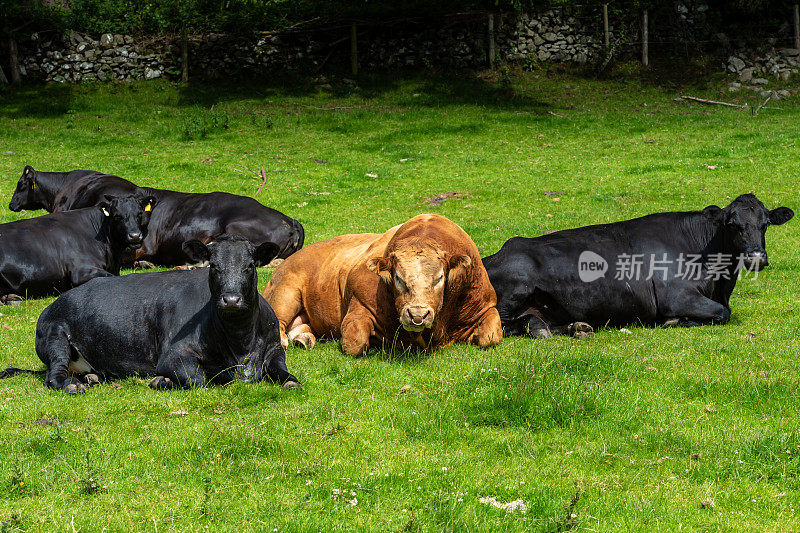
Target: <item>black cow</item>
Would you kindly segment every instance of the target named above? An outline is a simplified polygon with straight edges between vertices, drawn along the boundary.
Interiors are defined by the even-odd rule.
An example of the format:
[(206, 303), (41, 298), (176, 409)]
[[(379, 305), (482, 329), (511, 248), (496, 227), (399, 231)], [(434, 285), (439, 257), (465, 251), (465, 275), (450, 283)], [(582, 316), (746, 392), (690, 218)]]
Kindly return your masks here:
[(235, 233), (245, 236), (254, 245), (266, 242), (276, 243), (279, 247), (278, 258), (286, 258), (304, 245), (304, 229), (299, 222), (273, 209), (264, 206), (252, 198), (222, 192), (202, 193), (186, 193), (145, 187), (141, 188), (123, 178), (94, 171), (78, 170), (66, 173), (39, 172), (26, 165), (9, 206), (12, 211), (43, 209), (50, 211), (63, 211), (96, 205), (105, 194), (137, 193), (155, 198), (148, 236), (133, 259), (169, 266), (182, 265), (190, 261), (182, 246), (184, 242), (195, 239), (208, 243), (224, 233)]
[(713, 205), (700, 211), (658, 213), (626, 221), (560, 231), (535, 238), (515, 237), (506, 242), (500, 250), (483, 261), (498, 297), (498, 307), (505, 334), (548, 337), (553, 333), (566, 333), (581, 337), (592, 333), (593, 327), (635, 323), (690, 326), (727, 323), (731, 315), (729, 300), (741, 268), (757, 272), (768, 265), (764, 234), (768, 226), (784, 224), (794, 216), (793, 210), (783, 207), (769, 211), (753, 194), (744, 194), (723, 209)]
[[(69, 392), (83, 392), (86, 385), (99, 381), (100, 377), (156, 376), (149, 385), (158, 390), (199, 387), (212, 383), (227, 383), (238, 377), (246, 381), (259, 381), (266, 377), (282, 384), (284, 389), (299, 387), (299, 382), (287, 369), (275, 314), (258, 292), (256, 266), (268, 263), (279, 251), (277, 245), (267, 242), (255, 248), (242, 236), (224, 235), (208, 246), (198, 241), (184, 243), (187, 254), (197, 261), (210, 261), (210, 269), (134, 274), (121, 277), (97, 279), (64, 294), (43, 311), (37, 325), (35, 345), (37, 354), (47, 366), (45, 386)], [(0, 377), (18, 373), (19, 369), (8, 369)]]
[(99, 206), (41, 216), (0, 225), (0, 303), (18, 300), (23, 296), (36, 297), (65, 291), (95, 278), (119, 275), (123, 255), (133, 253), (146, 237), (150, 212), (145, 210), (146, 204), (154, 205), (155, 199), (137, 194), (117, 197), (105, 197)]
[(106, 195), (116, 196), (131, 194), (138, 188), (135, 184), (120, 177), (89, 170), (75, 170), (68, 172), (41, 172), (28, 165), (24, 169), (8, 207), (13, 211), (45, 209), (49, 212), (61, 212), (100, 205)]

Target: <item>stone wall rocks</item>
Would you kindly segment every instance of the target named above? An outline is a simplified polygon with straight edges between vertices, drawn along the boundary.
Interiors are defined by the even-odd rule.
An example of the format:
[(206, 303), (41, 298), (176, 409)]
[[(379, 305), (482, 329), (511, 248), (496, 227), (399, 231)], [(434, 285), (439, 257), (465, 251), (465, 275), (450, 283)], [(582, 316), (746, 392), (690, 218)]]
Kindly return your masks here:
[[(109, 33), (93, 36), (69, 30), (59, 39), (41, 39), (37, 33), (20, 43), (22, 75), (26, 77), (61, 82), (149, 79), (179, 76), (180, 54), (177, 38), (141, 38)], [(249, 73), (316, 68), (326, 64), (335, 52), (335, 40), (343, 52), (342, 38), (328, 39), (312, 34), (291, 34), (262, 37), (241, 37), (213, 34), (190, 39), (190, 74), (213, 78), (242, 75)], [(474, 68), (488, 64), (486, 18), (477, 18), (442, 30), (413, 27), (389, 31), (365, 29), (359, 39), (359, 61), (362, 67), (373, 69), (442, 66)], [(540, 14), (499, 17), (496, 34), (496, 49), (499, 58), (507, 61), (566, 62), (586, 63), (599, 55), (602, 37), (576, 20), (557, 11), (548, 11)]]

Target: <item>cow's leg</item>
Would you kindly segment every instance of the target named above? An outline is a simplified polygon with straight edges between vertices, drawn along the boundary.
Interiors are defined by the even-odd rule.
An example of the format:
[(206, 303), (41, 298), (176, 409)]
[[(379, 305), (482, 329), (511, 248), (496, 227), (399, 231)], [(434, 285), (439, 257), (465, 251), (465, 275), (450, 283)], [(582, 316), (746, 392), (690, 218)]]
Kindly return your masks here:
[[(290, 324), (294, 324), (296, 318), (303, 312), (301, 289), (293, 284), (288, 280), (278, 285), (277, 285), (269, 295), (268, 301), (278, 319), (281, 343), (284, 348), (288, 347), (290, 340), (287, 334)], [(298, 326), (304, 322), (301, 321)]]
[(470, 342), (477, 345), (481, 348), (487, 348), (498, 345), (502, 340), (503, 334), (500, 316), (496, 308), (492, 308), (484, 315), (478, 324), (471, 338)]
[(316, 338), (314, 333), (308, 322), (308, 317), (303, 311), (301, 314), (294, 318), (287, 328), (287, 339), (289, 344), (301, 344), (306, 350), (310, 350), (314, 348), (316, 342)]
[(374, 332), (374, 326), (372, 314), (358, 302), (354, 298), (342, 322), (342, 350), (346, 353), (353, 356), (359, 356), (364, 354), (368, 350), (370, 338)]
[(69, 365), (72, 348), (69, 342), (67, 331), (61, 325), (51, 325), (50, 330), (45, 334), (37, 339), (36, 346), (37, 355), (47, 365), (47, 369), (44, 382), (44, 386), (69, 393), (80, 393), (85, 392), (85, 386), (76, 378), (69, 375)]
[(538, 310), (530, 308), (520, 317), (515, 320), (515, 328), (519, 333), (508, 332), (512, 335), (514, 334), (529, 336), (533, 338), (541, 339), (553, 337), (549, 325)]
[(205, 387), (208, 381), (203, 370), (196, 359), (185, 357), (177, 357), (173, 358), (164, 358), (157, 364), (156, 369), (157, 376), (150, 382), (149, 386), (156, 390), (163, 390), (186, 389), (197, 387)]
[(298, 379), (288, 371), (285, 360), (285, 354), (281, 353), (281, 354), (273, 358), (267, 368), (267, 376), (273, 381), (281, 384), (283, 390), (289, 390), (298, 388), (302, 389)]
[(665, 327), (675, 325), (686, 327), (714, 324), (725, 324), (730, 320), (731, 310), (720, 303), (710, 299), (695, 291), (687, 291), (674, 295), (670, 295), (667, 299), (661, 314), (665, 317), (664, 322)]
[(73, 286), (79, 286), (95, 278), (102, 277), (113, 277), (113, 274), (103, 269), (91, 267), (81, 267), (72, 272), (71, 277), (71, 282)]

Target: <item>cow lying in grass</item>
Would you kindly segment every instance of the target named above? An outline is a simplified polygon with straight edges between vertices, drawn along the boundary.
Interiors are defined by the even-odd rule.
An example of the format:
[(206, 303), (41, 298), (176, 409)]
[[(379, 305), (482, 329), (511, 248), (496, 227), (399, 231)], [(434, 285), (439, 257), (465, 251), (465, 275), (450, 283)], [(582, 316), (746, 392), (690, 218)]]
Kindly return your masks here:
[(278, 258), (286, 258), (304, 245), (304, 229), (299, 222), (273, 209), (264, 206), (253, 198), (221, 192), (201, 193), (188, 193), (142, 187), (120, 177), (87, 170), (77, 170), (65, 173), (36, 171), (30, 166), (26, 166), (14, 192), (9, 207), (12, 211), (43, 209), (53, 212), (72, 210), (97, 205), (105, 194), (135, 193), (154, 198), (148, 236), (130, 260), (169, 266), (183, 265), (190, 259), (181, 247), (185, 241), (196, 239), (207, 243), (226, 233), (234, 233), (242, 235), (255, 245), (271, 241), (279, 246)]
[[(299, 387), (298, 379), (288, 372), (275, 314), (258, 293), (256, 266), (268, 263), (279, 252), (276, 244), (266, 242), (255, 249), (244, 237), (227, 235), (206, 246), (198, 241), (188, 241), (183, 247), (193, 260), (210, 262), (208, 269), (138, 274), (94, 280), (63, 295), (44, 310), (37, 324), (35, 346), (37, 354), (47, 367), (45, 386), (71, 393), (85, 392), (85, 385), (97, 382), (101, 377), (156, 376), (149, 385), (158, 390), (198, 387), (213, 383), (225, 384), (237, 378), (252, 382), (268, 378), (283, 385), (284, 389)], [(10, 369), (2, 375), (12, 375), (16, 369)]]
[(150, 213), (144, 209), (155, 201), (150, 197), (129, 195), (118, 197), (105, 197), (100, 207), (93, 207), (12, 222), (0, 225), (0, 304), (19, 301), (24, 297), (36, 297), (65, 291), (97, 277), (118, 276), (124, 255), (138, 249), (146, 235)]
[(433, 349), (459, 342), (468, 342), (487, 347), (499, 344), (502, 339), (501, 325), (496, 307), (496, 298), (473, 242), (461, 228), (446, 218), (436, 215), (420, 215), (382, 234), (345, 235), (311, 245), (291, 256), (277, 268), (263, 294), (277, 314), (283, 345), (294, 342), (312, 349), (318, 337), (341, 338), (344, 353), (361, 356), (371, 346), (414, 346), (425, 349)]
[(584, 336), (592, 332), (593, 327), (636, 323), (689, 326), (727, 323), (731, 315), (729, 300), (741, 269), (757, 271), (769, 265), (764, 241), (768, 225), (780, 225), (793, 218), (794, 212), (785, 206), (769, 211), (753, 194), (744, 194), (723, 209), (713, 205), (700, 211), (658, 213), (626, 221), (566, 230), (534, 238), (513, 237), (497, 253), (483, 260), (498, 297), (498, 307), (505, 334), (549, 337), (553, 332)]

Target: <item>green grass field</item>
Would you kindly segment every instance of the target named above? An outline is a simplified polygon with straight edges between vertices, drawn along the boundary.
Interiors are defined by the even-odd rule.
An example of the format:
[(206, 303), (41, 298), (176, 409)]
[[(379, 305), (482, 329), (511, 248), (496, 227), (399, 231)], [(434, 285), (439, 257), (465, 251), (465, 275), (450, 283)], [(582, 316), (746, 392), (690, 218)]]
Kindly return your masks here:
[[(290, 348), (286, 361), (306, 389), (287, 393), (267, 383), (158, 394), (137, 378), (99, 386), (78, 398), (47, 390), (32, 375), (0, 381), (0, 517), (3, 531), (241, 531), (417, 531), (800, 530), (800, 365), (797, 360), (800, 329), (799, 219), (767, 231), (771, 266), (757, 278), (740, 281), (732, 298), (733, 320), (723, 328), (602, 330), (588, 340), (508, 338), (493, 351), (460, 345), (430, 354), (374, 354), (357, 360), (342, 354), (337, 342), (322, 343), (311, 352)], [(0, 96), (0, 223), (42, 213), (12, 213), (5, 207), (26, 163), (40, 170), (97, 169), (155, 187), (255, 195), (263, 166), (269, 182), (255, 198), (303, 222), (308, 243), (351, 232), (381, 232), (423, 211), (443, 214), (465, 228), (486, 256), (510, 237), (624, 219), (662, 210), (690, 210), (727, 202), (752, 190), (770, 207), (800, 208), (800, 108), (796, 96), (752, 116), (750, 111), (674, 102), (678, 90), (640, 81), (598, 81), (530, 73), (515, 76), (513, 93), (490, 79), (436, 77), (364, 82), (359, 90), (340, 86), (328, 94), (301, 83), (179, 87), (166, 83), (28, 88)], [(37, 317), (52, 298), (0, 308), (0, 367), (43, 368), (32, 347)], [(489, 495), (504, 503), (522, 498), (528, 512), (507, 512), (478, 501)], [(687, 94), (738, 100), (711, 85)], [(433, 208), (425, 200), (444, 191), (464, 194)], [(262, 288), (271, 273), (265, 269), (259, 278)]]

